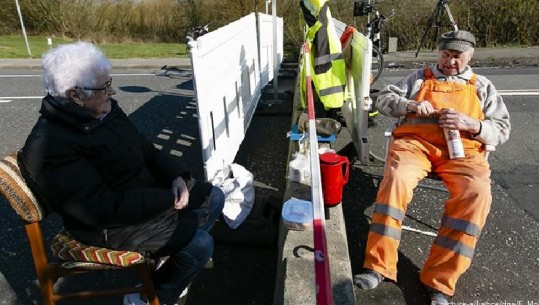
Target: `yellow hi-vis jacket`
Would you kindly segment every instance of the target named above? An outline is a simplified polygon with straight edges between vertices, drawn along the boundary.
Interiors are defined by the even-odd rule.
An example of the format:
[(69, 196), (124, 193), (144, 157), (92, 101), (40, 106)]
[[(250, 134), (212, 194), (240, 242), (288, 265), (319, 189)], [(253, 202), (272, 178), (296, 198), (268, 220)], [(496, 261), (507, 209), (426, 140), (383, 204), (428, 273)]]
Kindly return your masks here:
[[(306, 41), (309, 43), (311, 59), (311, 76), (315, 90), (314, 90), (326, 110), (332, 108), (341, 108), (345, 99), (344, 90), (346, 81), (345, 64), (342, 54), (340, 39), (336, 32), (332, 17), (328, 5), (328, 0), (301, 0), (300, 3), (307, 27), (306, 36)], [(305, 93), (305, 65), (302, 64), (300, 89)], [(305, 95), (301, 94), (302, 100), (302, 104), (305, 108)]]

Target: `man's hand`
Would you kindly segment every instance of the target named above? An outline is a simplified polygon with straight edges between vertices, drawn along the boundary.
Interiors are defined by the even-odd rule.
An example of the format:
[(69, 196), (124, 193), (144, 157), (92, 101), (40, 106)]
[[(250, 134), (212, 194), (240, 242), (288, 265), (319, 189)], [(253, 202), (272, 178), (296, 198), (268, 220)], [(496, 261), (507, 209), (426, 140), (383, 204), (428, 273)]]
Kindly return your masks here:
[(439, 122), (441, 128), (455, 129), (469, 132), (475, 134), (479, 132), (481, 127), (480, 121), (463, 114), (452, 109), (445, 108), (439, 111), (440, 115)]
[(417, 101), (413, 101), (409, 103), (408, 103), (406, 109), (407, 107), (407, 111), (414, 112), (417, 116), (422, 117), (428, 117), (433, 115), (437, 113), (437, 112), (431, 104), (431, 103), (427, 101), (415, 102)]
[(172, 183), (172, 187), (171, 190), (175, 197), (174, 204), (174, 208), (178, 210), (180, 210), (186, 207), (188, 203), (189, 197), (189, 191), (186, 184), (185, 180), (181, 177), (177, 177)]

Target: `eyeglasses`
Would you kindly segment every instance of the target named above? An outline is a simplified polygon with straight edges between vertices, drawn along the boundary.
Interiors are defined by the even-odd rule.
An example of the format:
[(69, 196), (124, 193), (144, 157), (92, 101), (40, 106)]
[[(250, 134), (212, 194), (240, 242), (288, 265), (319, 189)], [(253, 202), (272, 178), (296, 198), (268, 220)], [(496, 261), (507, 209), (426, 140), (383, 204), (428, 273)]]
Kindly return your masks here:
[(104, 87), (99, 88), (81, 87), (75, 87), (78, 89), (86, 90), (99, 91), (103, 91), (103, 94), (105, 94), (107, 93), (107, 89), (111, 87), (112, 82), (112, 78), (104, 84)]

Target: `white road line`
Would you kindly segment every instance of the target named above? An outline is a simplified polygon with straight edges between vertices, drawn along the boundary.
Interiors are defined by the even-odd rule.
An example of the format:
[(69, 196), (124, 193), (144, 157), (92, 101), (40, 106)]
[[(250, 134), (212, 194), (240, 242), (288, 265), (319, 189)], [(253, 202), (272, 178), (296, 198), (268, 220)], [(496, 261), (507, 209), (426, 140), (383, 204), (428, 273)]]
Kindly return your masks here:
[(498, 93), (503, 96), (505, 95), (508, 96), (534, 96), (539, 95), (539, 89), (523, 89), (521, 90), (498, 90)]
[[(31, 74), (27, 75), (23, 74), (19, 74), (21, 75), (0, 75), (0, 78), (31, 78), (36, 77), (40, 78), (43, 76), (40, 74)], [(127, 73), (122, 73), (114, 74), (114, 73), (110, 75), (113, 76), (157, 76), (153, 73), (135, 73), (131, 74)]]
[[(498, 93), (502, 96), (539, 96), (539, 89), (531, 89), (526, 90), (498, 90)], [(8, 103), (14, 100), (35, 99), (41, 99), (44, 97), (42, 96), (19, 96), (17, 97), (0, 97), (0, 103)]]
[(9, 99), (13, 100), (24, 99), (41, 99), (45, 96), (44, 95), (42, 96), (26, 96), (10, 97), (0, 97), (0, 99)]
[(0, 75), (0, 78), (24, 78), (39, 77), (39, 78), (43, 76), (41, 75)]
[(27, 96), (9, 97), (1, 97), (0, 95), (0, 103), (8, 103), (13, 101), (14, 100), (32, 99), (43, 99), (44, 96)]
[[(539, 96), (539, 89), (525, 89), (521, 90), (498, 90), (498, 93), (503, 96)], [(0, 95), (0, 103), (5, 103), (10, 102), (13, 100), (34, 99), (41, 99), (44, 97), (42, 96), (28, 96), (6, 97), (1, 97)]]
[(127, 74), (122, 73), (114, 74), (115, 73), (111, 74), (112, 77), (117, 76), (156, 76), (156, 74), (152, 73), (140, 73), (136, 74), (136, 73), (131, 74), (125, 73)]

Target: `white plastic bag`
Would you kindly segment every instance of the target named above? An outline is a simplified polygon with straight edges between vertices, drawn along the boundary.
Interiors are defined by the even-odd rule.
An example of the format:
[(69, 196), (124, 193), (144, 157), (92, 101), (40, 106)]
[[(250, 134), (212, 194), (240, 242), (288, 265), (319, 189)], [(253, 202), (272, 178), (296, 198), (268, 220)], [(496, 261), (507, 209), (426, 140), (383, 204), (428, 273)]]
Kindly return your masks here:
[(224, 220), (231, 229), (235, 229), (246, 219), (250, 212), (254, 203), (255, 198), (254, 183), (254, 179), (253, 174), (240, 165), (234, 163), (222, 172), (219, 172), (213, 182), (213, 184), (219, 187), (225, 193), (225, 202), (223, 212)]

